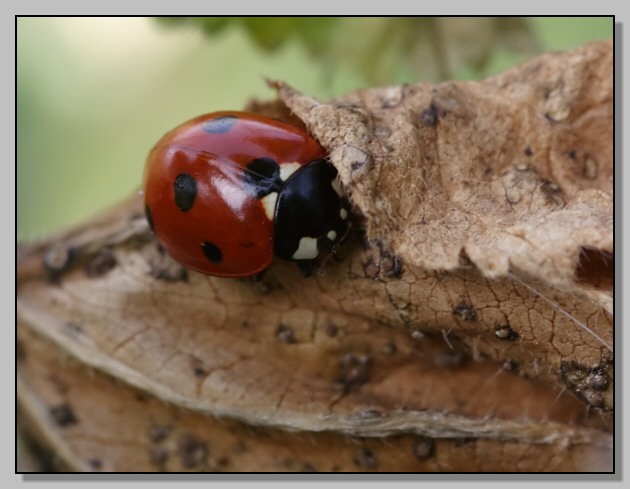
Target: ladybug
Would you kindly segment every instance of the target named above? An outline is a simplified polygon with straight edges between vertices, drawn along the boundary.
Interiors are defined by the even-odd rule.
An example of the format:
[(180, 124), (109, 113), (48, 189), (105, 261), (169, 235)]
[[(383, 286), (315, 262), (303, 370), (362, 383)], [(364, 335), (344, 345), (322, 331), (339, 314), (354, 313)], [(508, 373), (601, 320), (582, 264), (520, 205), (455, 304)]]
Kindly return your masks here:
[(321, 254), (330, 254), (349, 232), (349, 205), (342, 192), (335, 169), (328, 161), (326, 150), (302, 129), (278, 120), (246, 112), (223, 111), (199, 116), (179, 126), (164, 136), (153, 148), (148, 157), (144, 178), (144, 199), (146, 216), (152, 231), (170, 255), (184, 266), (206, 274), (224, 277), (244, 277), (260, 274), (269, 266), (273, 256), (295, 262), (306, 277), (311, 274)]

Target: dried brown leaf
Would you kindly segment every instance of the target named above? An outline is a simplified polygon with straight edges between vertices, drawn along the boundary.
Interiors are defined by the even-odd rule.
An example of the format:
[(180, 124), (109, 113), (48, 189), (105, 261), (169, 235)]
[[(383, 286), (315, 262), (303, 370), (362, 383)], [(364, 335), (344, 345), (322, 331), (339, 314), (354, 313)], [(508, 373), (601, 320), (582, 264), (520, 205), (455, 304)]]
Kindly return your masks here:
[(379, 240), (405, 263), (431, 270), (452, 270), (460, 267), (463, 252), (487, 278), (506, 276), (508, 272), (518, 270), (551, 285), (574, 291), (581, 248), (593, 248), (612, 255), (612, 100), (612, 46), (610, 42), (592, 43), (575, 52), (547, 54), (494, 78), (479, 82), (451, 82), (435, 85), (423, 84), (370, 89), (323, 103), (278, 83), (280, 96), (294, 114), (300, 117), (328, 150), (358, 211), (364, 216), (369, 240)]
[[(487, 81), (378, 88), (322, 103), (277, 82), (281, 99), (331, 153), (356, 212), (358, 232), (340, 251), (339, 261), (328, 260), (322, 273), (304, 280), (292, 264), (275, 262), (262, 282), (208, 277), (183, 269), (164, 254), (147, 229), (138, 197), (84, 226), (20, 250), (18, 272), (18, 331), (23, 358), (19, 365), (21, 404), (28, 419), (71, 467), (80, 470), (496, 470), (610, 470), (612, 407), (612, 44), (596, 42), (573, 52), (546, 55)], [(287, 111), (277, 104), (254, 104), (257, 110)], [(155, 427), (169, 427), (168, 444), (154, 433)]]
[[(144, 472), (253, 471), (302, 472), (381, 471), (444, 472), (467, 471), (576, 471), (580, 470), (595, 471), (610, 470), (610, 448), (601, 434), (595, 441), (566, 444), (561, 439), (540, 445), (520, 441), (469, 437), (433, 438), (410, 433), (383, 437), (355, 437), (333, 432), (290, 432), (250, 425), (227, 418), (218, 418), (179, 408), (119, 382), (63, 355), (55, 346), (24, 328), (20, 330), (20, 340), (25, 346), (18, 379), (18, 397), (29, 436), (46, 443), (53, 453), (45, 463), (60, 470)], [(364, 420), (378, 418), (377, 412), (364, 412)]]

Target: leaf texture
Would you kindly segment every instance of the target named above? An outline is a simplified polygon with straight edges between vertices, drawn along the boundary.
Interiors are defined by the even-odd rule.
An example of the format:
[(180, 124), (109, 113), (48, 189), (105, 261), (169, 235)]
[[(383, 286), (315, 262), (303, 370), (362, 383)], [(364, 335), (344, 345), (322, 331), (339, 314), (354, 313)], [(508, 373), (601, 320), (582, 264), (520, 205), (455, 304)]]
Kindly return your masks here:
[(603, 41), (571, 52), (548, 54), (487, 81), (381, 87), (322, 102), (301, 94), (283, 83), (275, 82), (281, 102), (251, 104), (251, 109), (275, 115), (293, 112), (328, 150), (353, 205), (356, 233), (314, 276), (305, 280), (291, 263), (274, 263), (262, 281), (210, 277), (186, 270), (166, 256), (149, 231), (137, 196), (74, 230), (20, 248), (18, 256), (18, 395), (27, 431), (39, 438), (72, 470), (135, 471), (610, 471), (612, 466), (613, 380), (612, 273), (612, 44)]

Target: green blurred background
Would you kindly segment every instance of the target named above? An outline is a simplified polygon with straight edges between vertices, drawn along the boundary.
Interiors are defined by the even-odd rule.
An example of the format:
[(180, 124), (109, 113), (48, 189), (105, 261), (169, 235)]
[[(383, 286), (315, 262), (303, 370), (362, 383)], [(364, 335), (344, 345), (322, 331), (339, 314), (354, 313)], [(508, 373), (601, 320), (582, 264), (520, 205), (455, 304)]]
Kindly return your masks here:
[(301, 91), (320, 98), (340, 95), (357, 88), (422, 80), (435, 81), (447, 78), (476, 79), (495, 74), (540, 52), (573, 48), (591, 40), (613, 38), (613, 19), (609, 17), (589, 18), (280, 18), (171, 18), (17, 18), (17, 240), (33, 240), (85, 218), (140, 189), (145, 156), (155, 141), (168, 130), (191, 117), (216, 110), (241, 109), (251, 98), (272, 99), (275, 94), (264, 83), (264, 77), (286, 81)]

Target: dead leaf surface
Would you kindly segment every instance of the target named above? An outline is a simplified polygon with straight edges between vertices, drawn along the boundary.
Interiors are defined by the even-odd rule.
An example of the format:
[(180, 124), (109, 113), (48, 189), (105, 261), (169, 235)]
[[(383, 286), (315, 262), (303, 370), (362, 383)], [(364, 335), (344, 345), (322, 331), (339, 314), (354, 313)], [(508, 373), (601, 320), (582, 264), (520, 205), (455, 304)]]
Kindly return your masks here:
[[(548, 54), (487, 81), (377, 88), (322, 103), (277, 83), (281, 100), (329, 150), (356, 211), (357, 234), (313, 278), (303, 279), (292, 264), (275, 262), (262, 282), (208, 277), (182, 268), (165, 255), (149, 233), (138, 196), (81, 227), (20, 249), (18, 259), (18, 347), (25, 353), (18, 368), (20, 400), (33, 431), (48, 433), (44, 438), (76, 470), (381, 470), (610, 470), (612, 443), (612, 45), (603, 41), (566, 53)], [(69, 406), (75, 421), (69, 429), (56, 427), (49, 413), (56, 406)], [(153, 428), (162, 426), (173, 436), (163, 445), (150, 441)], [(253, 105), (262, 112), (287, 111), (279, 102)], [(116, 421), (126, 427), (108, 434), (106, 428)], [(197, 462), (186, 465), (181, 449)], [(431, 455), (418, 460), (417, 451)]]

